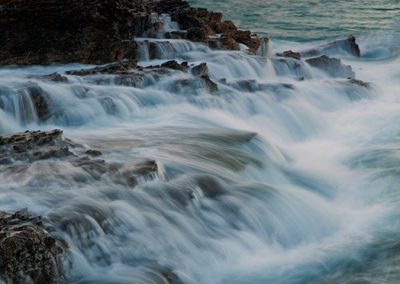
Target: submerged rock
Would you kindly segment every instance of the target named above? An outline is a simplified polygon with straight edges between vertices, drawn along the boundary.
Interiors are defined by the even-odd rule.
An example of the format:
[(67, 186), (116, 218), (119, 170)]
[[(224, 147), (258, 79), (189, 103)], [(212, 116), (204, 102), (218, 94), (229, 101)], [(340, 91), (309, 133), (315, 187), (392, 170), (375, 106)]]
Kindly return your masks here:
[(322, 56), (313, 58), (311, 58), (306, 60), (307, 63), (312, 66), (320, 69), (324, 71), (333, 77), (338, 78), (354, 78), (355, 74), (352, 69), (351, 66), (342, 64), (340, 59), (334, 58), (329, 57), (325, 55)]
[(355, 85), (369, 89), (371, 86), (371, 84), (367, 82), (364, 82), (364, 81), (352, 78), (348, 78), (348, 82), (352, 84), (356, 84)]
[(60, 260), (60, 255), (63, 251), (65, 247), (60, 240), (53, 238), (44, 228), (41, 218), (29, 215), (26, 210), (23, 210), (12, 213), (0, 211), (0, 282), (5, 283), (41, 283), (45, 284), (60, 283), (64, 282)]

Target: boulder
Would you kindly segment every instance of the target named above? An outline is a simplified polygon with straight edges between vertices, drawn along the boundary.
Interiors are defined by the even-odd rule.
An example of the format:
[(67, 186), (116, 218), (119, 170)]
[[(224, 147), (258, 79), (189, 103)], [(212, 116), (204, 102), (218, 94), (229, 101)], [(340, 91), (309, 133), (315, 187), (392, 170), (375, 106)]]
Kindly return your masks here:
[(60, 258), (61, 253), (65, 250), (65, 246), (62, 241), (51, 236), (46, 230), (40, 217), (29, 215), (25, 209), (17, 212), (8, 212), (0, 211), (0, 283), (41, 283), (46, 284), (63, 283), (64, 281)]

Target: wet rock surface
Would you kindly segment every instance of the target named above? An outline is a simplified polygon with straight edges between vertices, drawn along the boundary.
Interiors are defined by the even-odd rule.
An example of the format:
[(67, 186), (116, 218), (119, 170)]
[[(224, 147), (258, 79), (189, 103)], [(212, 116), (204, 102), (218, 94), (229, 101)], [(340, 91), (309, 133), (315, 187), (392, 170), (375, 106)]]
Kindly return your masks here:
[(338, 78), (354, 78), (355, 74), (352, 69), (351, 66), (342, 64), (340, 59), (334, 58), (329, 57), (325, 55), (322, 56), (313, 58), (311, 58), (306, 60), (307, 63), (312, 66), (320, 69), (324, 71), (333, 77)]
[(354, 36), (350, 36), (344, 39), (341, 39), (325, 44), (318, 47), (303, 51), (300, 52), (301, 56), (306, 57), (318, 56), (323, 55), (350, 55), (356, 57), (360, 57), (361, 54), (359, 46), (356, 41), (356, 39)]
[[(260, 38), (249, 31), (240, 31), (231, 21), (222, 21), (222, 13), (211, 12), (206, 9), (190, 7), (187, 1), (175, 0), (163, 0), (159, 1), (145, 0), (120, 0), (116, 1), (106, 0), (91, 0), (87, 1), (65, 0), (27, 1), (13, 0), (1, 3), (0, 16), (0, 41), (4, 43), (0, 51), (0, 65), (19, 64), (44, 64), (77, 62), (91, 64), (103, 64), (124, 59), (134, 59), (137, 55), (138, 46), (133, 36), (154, 36), (162, 29), (163, 23), (158, 19), (163, 12), (169, 14), (173, 20), (177, 22), (182, 30), (174, 33), (169, 32), (169, 37), (187, 39), (192, 41), (210, 43), (214, 48), (231, 49), (239, 49), (239, 43), (246, 44), (254, 54), (262, 44)], [(217, 38), (218, 44), (213, 44)]]
[(60, 261), (60, 256), (66, 248), (62, 241), (51, 236), (46, 230), (40, 217), (31, 215), (25, 210), (14, 212), (8, 212), (0, 211), (0, 283), (42, 283), (46, 284), (55, 283), (65, 283)]
[(73, 154), (69, 150), (70, 143), (62, 138), (62, 131), (57, 129), (52, 131), (29, 131), (15, 134), (8, 136), (0, 136), (0, 164), (10, 164), (16, 161), (25, 161), (32, 162), (34, 161), (52, 158), (60, 158), (69, 156)]
[(276, 55), (280, 57), (284, 57), (291, 58), (299, 60), (301, 59), (301, 54), (299, 52), (295, 52), (291, 50), (287, 51), (285, 51), (281, 53), (277, 53)]
[(7, 136), (0, 136), (0, 166), (3, 166), (3, 171), (15, 172), (14, 162), (21, 162), (25, 163), (20, 169), (22, 172), (28, 170), (30, 165), (36, 161), (51, 160), (56, 160), (61, 161), (78, 169), (73, 179), (78, 182), (85, 183), (91, 180), (109, 180), (115, 184), (133, 187), (137, 185), (140, 179), (154, 179), (158, 171), (158, 166), (155, 160), (147, 160), (136, 162), (127, 163), (117, 162), (108, 162), (98, 158), (104, 154), (102, 152), (94, 149), (85, 149), (83, 145), (75, 143), (68, 139), (64, 138), (62, 130), (57, 129), (50, 131), (28, 131)]
[(197, 42), (205, 42), (212, 48), (238, 50), (240, 43), (247, 45), (251, 53), (256, 53), (261, 44), (261, 40), (257, 35), (253, 34), (249, 31), (244, 31), (240, 30), (230, 21), (222, 21), (222, 13), (212, 12), (204, 8), (196, 8), (190, 7), (186, 1), (178, 0), (163, 0), (165, 1), (160, 1), (156, 7), (157, 12), (170, 14), (172, 19), (178, 23), (183, 32), (166, 35), (175, 38), (182, 38)]

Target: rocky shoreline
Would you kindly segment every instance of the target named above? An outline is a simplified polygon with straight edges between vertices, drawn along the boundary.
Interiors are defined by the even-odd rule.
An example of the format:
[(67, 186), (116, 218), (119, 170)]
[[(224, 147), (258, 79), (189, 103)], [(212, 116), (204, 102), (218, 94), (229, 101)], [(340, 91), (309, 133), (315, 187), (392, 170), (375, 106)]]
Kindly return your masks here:
[[(160, 59), (157, 49), (157, 42), (147, 38), (161, 38), (167, 40), (162, 44), (168, 44), (168, 39), (180, 39), (203, 44), (209, 48), (219, 50), (243, 50), (253, 56), (265, 56), (269, 55), (268, 38), (262, 38), (251, 32), (238, 29), (233, 22), (224, 20), (221, 13), (212, 12), (202, 8), (192, 8), (185, 0), (117, 0), (52, 0), (34, 1), (10, 0), (0, 5), (0, 42), (4, 43), (0, 50), (0, 66), (16, 65), (80, 63), (100, 66), (49, 74), (35, 79), (67, 85), (74, 78), (99, 85), (115, 84), (123, 86), (141, 88), (169, 75), (179, 73), (189, 74), (191, 78), (182, 78), (175, 81), (176, 90), (189, 85), (195, 85), (214, 95), (218, 95), (219, 86), (250, 90), (276, 88), (276, 85), (262, 85), (247, 79), (232, 83), (220, 78), (219, 82), (211, 78), (207, 63), (192, 64), (185, 61), (167, 60), (158, 65), (142, 66), (138, 64), (141, 54), (141, 48), (145, 48), (150, 59)], [(101, 151), (90, 149), (63, 137), (62, 130), (47, 131), (30, 131), (0, 137), (0, 166), (2, 171), (18, 172), (22, 175), (29, 170), (29, 164), (44, 160), (54, 160), (61, 161), (71, 167), (80, 169), (79, 174), (71, 177), (76, 182), (84, 183), (88, 180), (111, 180), (116, 184), (134, 188), (142, 179), (152, 179), (158, 172), (158, 161), (148, 160), (132, 164), (109, 162), (101, 158)], [(63, 283), (65, 279), (63, 265), (60, 258), (68, 249), (68, 244), (51, 236), (40, 217), (30, 215), (29, 211), (0, 212), (0, 280), (10, 283)], [(355, 79), (355, 74), (351, 67), (343, 64), (340, 59), (332, 57), (335, 53), (359, 57), (360, 51), (355, 38), (350, 37), (305, 51), (285, 51), (274, 55), (272, 60), (294, 69), (300, 69), (307, 65), (321, 70), (333, 78), (341, 78), (346, 83), (368, 89), (368, 84)], [(44, 122), (57, 115), (51, 111), (52, 102), (44, 90), (33, 81), (19, 87), (18, 91), (28, 95), (32, 102), (39, 122)], [(160, 268), (160, 278), (167, 283), (180, 283), (178, 277), (169, 269)], [(165, 27), (168, 21), (176, 23), (178, 29)], [(290, 84), (281, 84), (281, 88), (294, 89)], [(112, 107), (112, 103), (105, 98), (102, 103)], [(304, 76), (297, 76), (296, 80), (305, 80)], [(96, 75), (111, 75), (107, 79)]]

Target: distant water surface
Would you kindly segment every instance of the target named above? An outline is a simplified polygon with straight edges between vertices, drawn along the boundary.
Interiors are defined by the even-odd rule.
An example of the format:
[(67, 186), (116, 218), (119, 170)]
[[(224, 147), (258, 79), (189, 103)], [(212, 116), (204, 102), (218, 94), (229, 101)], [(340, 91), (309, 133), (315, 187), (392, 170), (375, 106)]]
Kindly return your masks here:
[(211, 10), (222, 12), (225, 18), (232, 20), (242, 28), (251, 30), (263, 35), (268, 35), (276, 39), (300, 41), (319, 40), (341, 36), (348, 34), (361, 35), (375, 31), (389, 31), (395, 29), (400, 29), (400, 1), (396, 0), (336, 0), (305, 0), (299, 1), (277, 0), (191, 0), (189, 1), (193, 6), (206, 7)]

